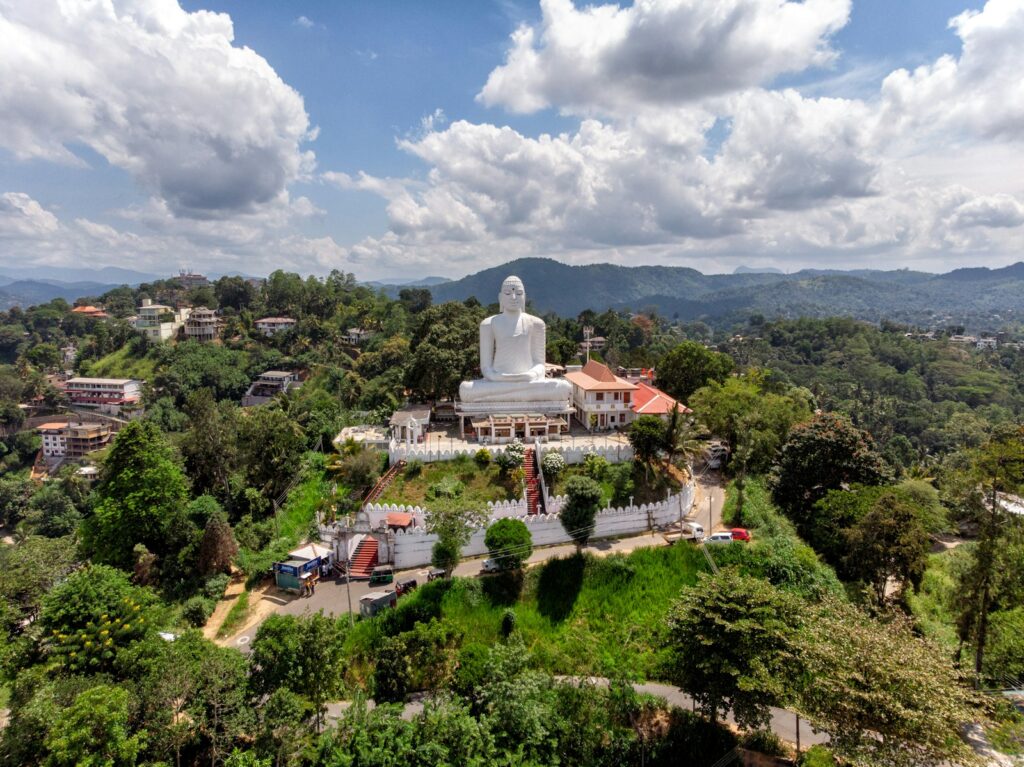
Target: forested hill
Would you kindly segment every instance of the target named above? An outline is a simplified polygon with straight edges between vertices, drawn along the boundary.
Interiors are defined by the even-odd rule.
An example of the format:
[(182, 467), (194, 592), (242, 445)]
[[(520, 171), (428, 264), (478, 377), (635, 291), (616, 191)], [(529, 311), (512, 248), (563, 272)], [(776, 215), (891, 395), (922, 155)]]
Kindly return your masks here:
[(752, 273), (707, 276), (691, 268), (654, 266), (624, 267), (607, 264), (570, 266), (545, 258), (526, 258), (430, 288), (436, 302), (477, 297), (484, 305), (495, 301), (503, 277), (514, 273), (525, 281), (529, 298), (539, 312), (553, 311), (565, 316), (575, 316), (585, 309), (637, 309), (655, 307), (661, 314), (682, 320), (700, 320), (719, 326), (759, 313), (771, 318), (846, 316), (872, 321), (884, 318), (926, 325), (964, 324), (973, 329), (987, 329), (1024, 313), (1024, 262), (998, 269), (978, 268), (960, 269), (941, 275), (904, 270), (888, 271), (858, 270), (854, 271), (806, 270), (792, 274)]

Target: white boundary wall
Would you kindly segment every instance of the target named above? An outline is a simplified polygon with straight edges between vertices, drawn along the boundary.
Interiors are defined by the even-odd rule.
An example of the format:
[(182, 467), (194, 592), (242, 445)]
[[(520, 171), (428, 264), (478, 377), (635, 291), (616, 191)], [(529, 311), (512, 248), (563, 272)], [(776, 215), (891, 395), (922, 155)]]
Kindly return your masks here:
[[(392, 442), (389, 448), (389, 460), (393, 464), (402, 459), (407, 461), (418, 460), (426, 463), (452, 460), (461, 455), (474, 456), (479, 449), (487, 449), (493, 456), (504, 451), (505, 445), (484, 445), (444, 450), (438, 449), (432, 450), (420, 445), (409, 445)], [(629, 444), (613, 445), (576, 445), (547, 442), (542, 445), (542, 452), (556, 452), (562, 454), (568, 464), (581, 464), (587, 454), (594, 453), (603, 457), (611, 463), (619, 463), (633, 460), (633, 449)]]
[[(690, 484), (664, 501), (627, 508), (607, 508), (597, 514), (593, 539), (618, 537), (636, 534), (673, 523), (690, 512), (694, 496), (694, 486)], [(398, 569), (421, 567), (430, 564), (432, 547), (437, 540), (437, 536), (427, 533), (421, 526), (394, 534), (394, 566)], [(534, 547), (570, 543), (571, 539), (563, 528), (559, 516), (553, 513), (533, 516), (523, 515), (514, 517), (523, 520), (530, 530)], [(488, 554), (484, 543), (485, 529), (478, 529), (462, 551), (463, 558)], [(411, 513), (408, 507), (380, 507), (395, 511), (402, 510)], [(513, 516), (511, 512), (499, 516)], [(513, 509), (502, 509), (509, 512)]]

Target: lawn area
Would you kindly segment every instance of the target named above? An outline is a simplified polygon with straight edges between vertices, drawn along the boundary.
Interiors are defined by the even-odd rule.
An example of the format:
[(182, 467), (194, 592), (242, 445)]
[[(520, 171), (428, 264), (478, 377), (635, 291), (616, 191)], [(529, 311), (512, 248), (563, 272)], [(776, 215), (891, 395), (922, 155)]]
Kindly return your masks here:
[(483, 505), (490, 501), (516, 500), (522, 496), (521, 488), (501, 477), (498, 467), (492, 463), (482, 468), (467, 457), (459, 460), (421, 464), (413, 461), (392, 483), (377, 502), (381, 503), (428, 507), (430, 502), (435, 496), (431, 489), (444, 483), (461, 483), (462, 488), (459, 500), (466, 503)]
[[(695, 584), (697, 573), (708, 568), (699, 550), (686, 544), (677, 546), (639, 549), (627, 555), (571, 557), (552, 560), (518, 575), (505, 574), (479, 578), (459, 578), (427, 584), (399, 603), (399, 607), (382, 618), (358, 623), (348, 638), (350, 657), (367, 660), (379, 644), (382, 635), (410, 622), (438, 617), (455, 626), (463, 635), (463, 647), (473, 644), (489, 647), (500, 639), (502, 618), (510, 607), (515, 613), (515, 623), (537, 664), (553, 673), (586, 674), (635, 679), (656, 678), (660, 655), (659, 635), (670, 606), (683, 586)], [(357, 669), (352, 669), (358, 678), (364, 675)]]
[(135, 379), (152, 381), (155, 374), (156, 361), (150, 353), (140, 359), (132, 355), (128, 345), (89, 364), (87, 368), (81, 375), (92, 377), (133, 378)]

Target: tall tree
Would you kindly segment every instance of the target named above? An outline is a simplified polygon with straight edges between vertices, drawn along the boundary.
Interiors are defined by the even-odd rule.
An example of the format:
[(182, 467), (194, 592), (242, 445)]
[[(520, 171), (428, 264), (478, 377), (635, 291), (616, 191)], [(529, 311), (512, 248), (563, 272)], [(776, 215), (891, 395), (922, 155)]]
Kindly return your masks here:
[(77, 696), (71, 706), (59, 712), (47, 735), (45, 744), (50, 753), (46, 763), (52, 767), (133, 767), (146, 744), (147, 733), (136, 731), (130, 720), (130, 695), (125, 688), (102, 684), (84, 691)]
[(979, 524), (978, 540), (972, 552), (972, 562), (961, 578), (960, 614), (958, 618), (959, 654), (967, 642), (973, 642), (975, 653), (975, 674), (980, 676), (983, 670), (990, 615), (995, 597), (1005, 573), (999, 569), (1001, 540), (1007, 527), (1008, 515), (1000, 502), (1000, 495), (1006, 493), (1019, 493), (1024, 482), (1024, 426), (1014, 432), (993, 440), (984, 446), (975, 454), (970, 474), (977, 490), (976, 507)]
[(201, 543), (199, 548), (198, 567), (200, 573), (206, 576), (218, 573), (229, 573), (233, 559), (238, 551), (238, 546), (234, 538), (233, 532), (224, 512), (211, 514), (206, 523)]
[(195, 494), (213, 493), (222, 499), (226, 497), (229, 487), (229, 479), (237, 464), (238, 455), (237, 438), (238, 424), (236, 407), (230, 402), (216, 403), (211, 389), (203, 388), (191, 393), (186, 400), (185, 409), (191, 425), (180, 445), (186, 471), (192, 480)]
[(734, 368), (733, 360), (727, 355), (710, 350), (701, 344), (691, 341), (685, 341), (674, 348), (659, 361), (656, 370), (656, 380), (659, 387), (678, 400), (686, 402), (695, 391), (712, 381), (721, 382), (727, 378)]
[(563, 527), (572, 539), (579, 553), (587, 544), (594, 531), (596, 514), (600, 510), (602, 497), (601, 485), (589, 477), (575, 476), (566, 480), (564, 489), (566, 500), (560, 513), (560, 520)]
[(532, 538), (528, 526), (520, 519), (504, 518), (495, 522), (488, 527), (485, 537), (485, 544), (491, 556), (503, 570), (519, 570), (532, 553)]
[(406, 372), (406, 384), (419, 398), (431, 400), (455, 396), (461, 381), (476, 377), (479, 363), (479, 324), (483, 317), (483, 311), (457, 302), (448, 302), (429, 307), (419, 315), (417, 329), (411, 343), (411, 357)]
[(770, 719), (770, 708), (785, 702), (790, 679), (795, 678), (799, 664), (796, 636), (800, 621), (799, 605), (794, 597), (773, 587), (762, 579), (742, 575), (732, 567), (711, 576), (702, 573), (696, 586), (685, 588), (670, 610), (668, 621), (669, 674), (672, 681), (691, 695), (700, 709), (714, 722), (730, 709), (739, 725), (752, 728), (764, 726)]
[(909, 620), (893, 616), (884, 622), (873, 620), (849, 603), (830, 598), (811, 610), (799, 638), (799, 655), (806, 669), (799, 690), (797, 708), (818, 730), (829, 734), (829, 748), (848, 764), (879, 765), (901, 767), (973, 764), (973, 750), (958, 736), (965, 722), (976, 721), (982, 714), (960, 674), (952, 666), (945, 651), (925, 638), (917, 636)]
[(94, 515), (85, 521), (83, 544), (95, 561), (127, 568), (132, 567), (132, 552), (136, 543), (142, 543), (152, 552), (166, 559), (175, 554), (182, 544), (184, 528), (189, 524), (184, 512), (188, 495), (185, 477), (158, 428), (149, 422), (132, 421), (119, 432), (105, 462), (100, 482), (97, 487)]
[(627, 436), (637, 461), (644, 466), (645, 476), (649, 476), (649, 469), (665, 447), (665, 426), (658, 417), (651, 415), (641, 415), (629, 425)]
[(930, 540), (915, 508), (893, 488), (881, 494), (870, 509), (847, 533), (847, 571), (867, 584), (872, 591), (875, 604), (882, 605), (886, 602), (888, 586), (891, 580), (899, 584), (898, 594), (902, 595), (908, 585), (918, 586), (925, 569), (930, 548)]
[(449, 577), (461, 558), (461, 551), (468, 543), (474, 531), (486, 524), (488, 517), (486, 510), (467, 506), (456, 499), (436, 498), (426, 512), (425, 526), (428, 531), (439, 537), (432, 553), (432, 562), (434, 566), (444, 568)]
[(771, 481), (773, 498), (783, 511), (802, 529), (806, 527), (813, 505), (830, 490), (856, 483), (868, 485), (881, 484), (889, 479), (889, 470), (881, 456), (876, 452), (870, 435), (856, 428), (846, 417), (831, 413), (823, 413), (793, 429), (772, 471)]

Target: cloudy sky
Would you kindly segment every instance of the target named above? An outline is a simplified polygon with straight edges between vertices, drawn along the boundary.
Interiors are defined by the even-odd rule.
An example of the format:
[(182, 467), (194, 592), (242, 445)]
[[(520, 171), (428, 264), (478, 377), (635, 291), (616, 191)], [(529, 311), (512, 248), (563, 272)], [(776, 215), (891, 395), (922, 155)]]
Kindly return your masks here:
[(638, 0), (620, 5), (551, 0), (264, 2), (253, 0), (0, 0), (0, 266), (120, 266), (167, 274), (186, 264), (203, 271), (263, 274), (280, 267), (319, 275), (337, 267), (363, 278), (459, 276), (521, 256), (550, 256), (570, 263), (670, 264), (723, 273), (738, 266), (915, 268), (938, 271), (968, 265), (1002, 266), (1024, 257), (1024, 0)]

